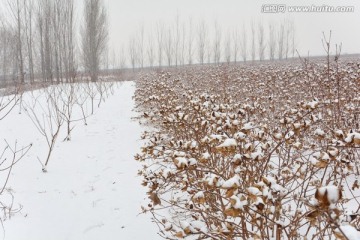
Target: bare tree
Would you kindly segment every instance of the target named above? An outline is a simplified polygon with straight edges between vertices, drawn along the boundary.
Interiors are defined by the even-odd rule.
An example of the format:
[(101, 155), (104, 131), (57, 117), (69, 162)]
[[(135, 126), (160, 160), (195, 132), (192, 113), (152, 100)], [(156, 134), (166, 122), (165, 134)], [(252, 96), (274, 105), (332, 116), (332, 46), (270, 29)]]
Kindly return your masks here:
[(77, 99), (80, 95), (78, 90), (82, 90), (83, 89), (78, 89), (76, 85), (72, 83), (70, 84), (63, 84), (59, 86), (60, 90), (58, 96), (59, 101), (60, 101), (62, 106), (64, 106), (64, 111), (60, 111), (60, 113), (66, 125), (67, 136), (65, 137), (64, 141), (70, 141), (71, 139), (71, 133), (75, 126), (71, 126), (73, 122), (80, 121), (84, 120), (86, 124), (86, 117), (82, 108), (83, 117), (82, 117), (75, 119), (74, 116), (74, 112), (73, 110), (75, 105), (77, 104), (81, 106), (82, 101)]
[(155, 56), (154, 41), (152, 33), (150, 32), (148, 35), (147, 53), (147, 57), (149, 65), (152, 68), (154, 66), (155, 58)]
[(239, 37), (239, 33), (238, 28), (235, 28), (233, 31), (232, 37), (232, 41), (233, 45), (232, 43), (233, 48), (232, 46), (233, 58), (234, 62), (236, 63), (238, 59), (239, 50), (240, 46), (239, 41), (240, 43)]
[(206, 39), (205, 44), (205, 49), (206, 61), (207, 63), (211, 63), (212, 59), (211, 61), (213, 50), (212, 52), (210, 39)]
[(71, 81), (75, 78), (77, 68), (75, 52), (76, 44), (76, 38), (74, 33), (75, 25), (75, 9), (73, 0), (20, 0), (12, 1), (5, 1), (8, 11), (11, 20), (8, 24), (1, 21), (1, 25), (6, 25), (7, 32), (6, 37), (2, 37), (2, 43), (12, 38), (13, 47), (8, 47), (2, 56), (3, 61), (5, 57), (9, 59), (10, 55), (15, 56), (14, 61), (7, 61), (1, 65), (3, 69), (2, 74), (5, 76), (11, 64), (16, 66), (16, 71), (13, 71), (13, 75), (23, 83), (29, 79), (31, 83), (35, 81), (35, 76), (38, 72), (43, 80), (52, 82), (54, 78), (59, 82), (65, 77), (66, 81)]
[(205, 54), (206, 47), (207, 29), (206, 25), (204, 21), (201, 21), (198, 26), (197, 33), (197, 41), (198, 61), (200, 64), (204, 64)]
[(165, 54), (168, 66), (171, 66), (173, 59), (174, 53), (173, 38), (172, 34), (171, 27), (169, 27), (166, 33), (165, 38)]
[(180, 32), (180, 17), (178, 11), (175, 18), (175, 28), (173, 49), (173, 53), (175, 62), (175, 66), (178, 66), (179, 62), (179, 57), (180, 37), (181, 33)]
[(53, 53), (53, 58), (54, 62), (53, 63), (55, 76), (57, 83), (63, 82), (62, 81), (62, 68), (61, 64), (62, 52), (62, 41), (58, 41), (61, 37), (63, 31), (61, 23), (63, 22), (61, 11), (63, 7), (61, 3), (64, 3), (57, 0), (53, 2), (52, 3), (52, 8), (53, 12), (51, 15), (51, 22), (53, 29), (53, 31), (51, 31), (51, 41)]
[(136, 40), (137, 38), (136, 44), (137, 42), (138, 55), (139, 67), (143, 68), (144, 66), (144, 60), (145, 56), (144, 51), (144, 24), (142, 23), (139, 28), (139, 35), (138, 33)]
[(224, 53), (225, 59), (228, 65), (229, 63), (230, 65), (232, 52), (231, 45), (231, 35), (229, 31), (228, 30), (224, 43)]
[(120, 69), (124, 69), (126, 66), (126, 55), (125, 50), (123, 45), (120, 50), (119, 59), (119, 67)]
[(186, 35), (187, 31), (186, 30), (186, 26), (185, 21), (183, 24), (182, 22), (181, 35), (180, 43), (180, 47), (179, 51), (180, 51), (179, 55), (180, 61), (180, 65), (184, 66), (183, 65), (185, 64), (186, 52)]
[(156, 26), (157, 45), (158, 49), (157, 54), (158, 61), (158, 66), (160, 67), (162, 66), (163, 52), (164, 33), (164, 25), (162, 23), (158, 22)]
[(76, 43), (75, 26), (75, 9), (73, 0), (63, 0), (64, 6), (63, 5), (64, 23), (64, 30), (62, 38), (64, 49), (63, 48), (64, 56), (64, 69), (65, 77), (67, 82), (73, 82), (76, 76), (77, 68), (75, 52)]
[(245, 24), (243, 24), (242, 31), (241, 42), (240, 46), (241, 54), (243, 61), (246, 62), (247, 58), (247, 37)]
[(87, 119), (88, 115), (87, 106), (86, 104), (88, 100), (89, 96), (89, 95), (87, 92), (87, 85), (89, 84), (83, 85), (85, 84), (79, 84), (78, 86), (77, 84), (77, 89), (78, 95), (76, 99), (76, 104), (80, 107), (82, 115), (82, 118), (86, 127), (87, 123)]
[[(0, 28), (0, 61), (2, 61), (1, 65), (2, 71), (2, 80), (5, 86), (7, 84), (8, 76), (9, 74), (10, 76), (11, 68), (10, 70), (11, 65), (13, 65), (15, 70), (16, 69), (17, 69), (16, 63), (17, 53), (16, 55), (17, 50), (16, 45), (12, 44), (15, 42), (16, 44), (16, 35), (11, 27), (11, 26), (1, 19), (0, 18), (1, 23)], [(14, 70), (11, 72), (15, 72)]]
[(112, 47), (111, 49), (113, 49), (110, 53), (109, 51), (109, 56), (110, 62), (109, 67), (112, 71), (110, 72), (113, 74), (115, 74), (115, 70), (118, 65), (118, 60), (117, 53), (114, 49), (116, 48)]
[(193, 43), (194, 39), (193, 30), (193, 23), (192, 18), (189, 18), (189, 26), (187, 38), (187, 52), (188, 64), (192, 64), (193, 62)]
[(290, 30), (291, 36), (290, 36), (291, 38), (291, 53), (293, 58), (294, 58), (296, 50), (296, 30), (294, 21), (292, 21), (290, 26), (291, 32)]
[(65, 112), (65, 106), (60, 104), (60, 100), (58, 102), (59, 90), (57, 86), (51, 86), (51, 87), (44, 89), (46, 100), (45, 99), (46, 105), (44, 106), (38, 101), (38, 97), (42, 95), (32, 97), (31, 102), (25, 103), (25, 111), (31, 120), (38, 131), (44, 138), (46, 141), (48, 149), (44, 163), (39, 160), (42, 165), (43, 172), (47, 172), (47, 166), (49, 162), (51, 155), (60, 132), (61, 127), (64, 123), (64, 119), (61, 114)]
[(25, 36), (27, 48), (28, 60), (28, 65), (30, 82), (33, 83), (34, 81), (34, 63), (33, 50), (34, 52), (33, 45), (33, 12), (34, 4), (33, 0), (24, 1), (23, 5), (24, 7), (24, 20), (25, 18), (24, 24)]
[(284, 51), (285, 59), (288, 59), (289, 52), (291, 51), (290, 46), (292, 26), (293, 25), (293, 21), (289, 20), (291, 19), (286, 19), (284, 24), (285, 28), (284, 47)]
[(136, 41), (135, 37), (133, 37), (129, 39), (129, 43), (128, 47), (129, 53), (130, 61), (133, 71), (135, 71), (135, 69), (137, 61), (137, 54)]
[(91, 115), (95, 114), (94, 113), (94, 103), (95, 99), (98, 94), (96, 87), (94, 83), (87, 82), (86, 87), (84, 88), (86, 91), (87, 96), (90, 98), (91, 102)]
[(222, 34), (221, 29), (217, 21), (215, 21), (214, 26), (214, 34), (213, 51), (213, 55), (214, 59), (213, 59), (216, 64), (218, 64), (220, 63), (221, 55), (221, 40)]
[(37, 23), (39, 42), (40, 55), (41, 59), (41, 70), (43, 81), (53, 82), (53, 57), (52, 50), (53, 46), (51, 45), (53, 33), (52, 35), (53, 28), (51, 18), (53, 14), (53, 8), (51, 4), (50, 0), (39, 0), (37, 8)]
[(253, 61), (255, 60), (256, 52), (256, 46), (255, 41), (256, 37), (255, 34), (256, 36), (255, 29), (255, 24), (253, 20), (251, 23), (251, 60)]
[(262, 22), (259, 22), (258, 25), (258, 47), (259, 59), (260, 61), (264, 60), (265, 54), (266, 45), (265, 44), (265, 38), (264, 27)]
[(275, 28), (273, 23), (269, 23), (269, 37), (268, 41), (269, 57), (270, 60), (274, 60), (275, 59), (276, 45), (276, 37)]
[(35, 11), (36, 17), (36, 26), (38, 39), (37, 40), (39, 53), (37, 54), (40, 58), (39, 62), (41, 67), (41, 75), (44, 81), (52, 82), (55, 78), (57, 82), (61, 82), (65, 79), (68, 82), (73, 82), (76, 76), (77, 66), (75, 53), (76, 51), (75, 16), (75, 8), (73, 0), (38, 0)]
[(24, 83), (24, 73), (25, 75), (24, 68), (23, 45), (23, 23), (22, 25), (23, 20), (22, 19), (24, 8), (23, 4), (18, 0), (9, 0), (7, 1), (10, 11), (10, 12), (14, 20), (16, 31), (16, 42), (18, 57), (18, 73), (19, 79), (21, 83)]
[(99, 72), (102, 62), (103, 58), (107, 48), (108, 38), (107, 13), (102, 0), (84, 0), (84, 23), (82, 29), (82, 49), (84, 64), (85, 69), (89, 72), (91, 77), (91, 81), (97, 81)]
[(58, 54), (59, 50), (59, 41), (58, 37), (60, 33), (59, 29), (56, 28), (59, 18), (54, 17), (59, 13), (60, 7), (55, 5), (55, 2), (50, 0), (40, 0), (37, 7), (36, 14), (36, 19), (38, 31), (38, 40), (40, 52), (41, 64), (41, 71), (43, 80), (52, 83), (55, 77), (59, 78), (56, 80), (60, 81), (59, 66), (59, 58)]
[(278, 59), (281, 60), (283, 59), (284, 55), (284, 45), (285, 29), (285, 22), (281, 22), (279, 26), (278, 33), (277, 41)]

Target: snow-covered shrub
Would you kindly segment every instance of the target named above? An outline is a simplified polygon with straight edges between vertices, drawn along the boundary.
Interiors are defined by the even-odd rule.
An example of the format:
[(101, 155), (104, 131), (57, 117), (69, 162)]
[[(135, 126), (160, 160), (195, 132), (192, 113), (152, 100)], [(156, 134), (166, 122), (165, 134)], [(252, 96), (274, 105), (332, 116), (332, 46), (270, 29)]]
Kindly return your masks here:
[[(142, 114), (140, 121), (157, 129), (143, 134), (146, 144), (135, 158), (144, 163), (144, 167), (139, 173), (144, 179), (143, 185), (149, 188), (150, 204), (142, 207), (144, 212), (151, 212), (160, 229), (160, 234), (170, 239), (187, 237), (191, 239), (300, 239), (305, 237), (319, 239), (343, 235), (343, 225), (351, 224), (359, 229), (359, 219), (356, 214), (359, 208), (359, 187), (357, 179), (359, 175), (359, 101), (354, 100), (360, 89), (360, 83), (347, 75), (347, 70), (354, 69), (350, 75), (358, 72), (359, 63), (349, 62), (340, 67), (340, 71), (344, 76), (341, 94), (323, 94), (324, 83), (329, 88), (333, 82), (327, 82), (323, 65), (314, 63), (310, 68), (303, 69), (295, 65), (283, 65), (229, 66), (185, 68), (178, 72), (161, 72), (145, 74), (137, 82), (138, 88), (135, 99)], [(341, 112), (337, 109), (336, 96), (344, 96), (341, 101)]]

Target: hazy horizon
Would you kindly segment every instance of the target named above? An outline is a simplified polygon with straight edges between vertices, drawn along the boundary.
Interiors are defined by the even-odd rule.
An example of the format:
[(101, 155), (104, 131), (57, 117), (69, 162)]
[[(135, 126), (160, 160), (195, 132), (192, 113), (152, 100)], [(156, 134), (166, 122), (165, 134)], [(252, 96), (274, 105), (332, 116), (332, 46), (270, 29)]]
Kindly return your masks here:
[[(122, 45), (126, 46), (131, 35), (136, 34), (139, 30), (139, 26), (143, 24), (146, 32), (154, 28), (157, 22), (163, 22), (166, 24), (173, 24), (177, 15), (182, 19), (186, 21), (191, 17), (195, 25), (202, 20), (206, 21), (210, 30), (216, 20), (224, 32), (237, 26), (240, 30), (243, 25), (248, 26), (251, 21), (259, 22), (260, 21), (264, 23), (267, 31), (267, 23), (272, 22), (276, 24), (286, 18), (294, 21), (296, 29), (297, 48), (302, 55), (307, 55), (308, 51), (311, 56), (325, 55), (321, 41), (323, 31), (327, 35), (332, 30), (332, 48), (337, 44), (342, 43), (342, 54), (351, 54), (360, 53), (360, 32), (359, 28), (351, 29), (351, 25), (357, 22), (360, 17), (360, 2), (354, 0), (341, 2), (332, 0), (328, 1), (320, 1), (310, 0), (296, 1), (292, 0), (286, 1), (268, 1), (262, 0), (254, 2), (242, 0), (225, 0), (221, 1), (209, 0), (184, 0), (180, 1), (170, 0), (154, 0), (150, 1), (144, 0), (129, 1), (125, 0), (106, 0), (105, 2), (108, 7), (110, 27), (110, 48), (114, 48), (118, 53)], [(324, 5), (333, 6), (354, 6), (354, 12), (340, 13), (331, 13), (327, 12), (311, 13), (300, 12), (294, 13), (262, 13), (261, 9), (264, 4), (285, 4), (288, 6), (309, 6), (313, 5), (318, 6)]]
[[(155, 49), (157, 44), (155, 37), (156, 25), (160, 23), (164, 24), (165, 28), (174, 31), (176, 18), (184, 25), (186, 34), (188, 30), (191, 18), (193, 31), (193, 63), (199, 62), (196, 50), (197, 42), (196, 32), (200, 22), (206, 23), (208, 32), (207, 43), (208, 47), (206, 51), (212, 51), (214, 27), (216, 21), (222, 33), (221, 40), (221, 61), (225, 61), (224, 56), (224, 42), (228, 33), (237, 30), (240, 34), (244, 28), (247, 34), (247, 43), (248, 59), (251, 59), (250, 54), (251, 49), (250, 42), (250, 24), (254, 22), (256, 30), (255, 37), (257, 38), (258, 24), (262, 22), (265, 32), (265, 59), (269, 59), (269, 25), (273, 25), (277, 34), (280, 23), (286, 20), (294, 23), (295, 29), (295, 47), (302, 56), (321, 56), (326, 55), (322, 45), (323, 31), (327, 38), (331, 29), (332, 33), (331, 44), (331, 54), (335, 53), (335, 44), (342, 44), (342, 54), (360, 54), (360, 30), (355, 24), (360, 20), (360, 2), (355, 0), (343, 2), (332, 0), (307, 0), (297, 1), (293, 0), (279, 1), (260, 0), (256, 1), (236, 0), (184, 0), (180, 1), (172, 0), (135, 0), (131, 1), (125, 0), (103, 0), (108, 12), (109, 36), (109, 61), (118, 66), (122, 55), (126, 60), (126, 67), (131, 67), (129, 56), (129, 43), (131, 38), (136, 38), (142, 26), (144, 30), (144, 45), (149, 44), (151, 34), (154, 41), (153, 45)], [(319, 7), (326, 6), (330, 7), (347, 6), (353, 7), (353, 12), (290, 12), (289, 8), (293, 6), (306, 7), (314, 6)], [(76, 26), (78, 49), (81, 49), (81, 38), (80, 27), (83, 23), (83, 1), (74, 1), (76, 13)], [(0, 19), (11, 22), (13, 20), (7, 8), (8, 2), (4, 0), (0, 0)], [(264, 13), (264, 7), (270, 4), (286, 6), (285, 12), (273, 13)], [(260, 58), (257, 49), (255, 59)], [(242, 59), (239, 52), (238, 60)], [(161, 65), (166, 65), (165, 60)], [(256, 48), (259, 46), (256, 40)], [(38, 0), (33, 0), (34, 4)]]

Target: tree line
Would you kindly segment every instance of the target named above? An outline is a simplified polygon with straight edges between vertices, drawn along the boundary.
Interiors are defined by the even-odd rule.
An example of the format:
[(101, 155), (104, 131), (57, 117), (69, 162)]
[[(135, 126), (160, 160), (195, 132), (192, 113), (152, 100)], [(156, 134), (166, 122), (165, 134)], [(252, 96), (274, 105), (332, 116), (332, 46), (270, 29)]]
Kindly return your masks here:
[(82, 9), (78, 8), (79, 2), (72, 0), (0, 0), (0, 6), (4, 11), (0, 18), (0, 83), (12, 81), (22, 83), (40, 81), (52, 83), (67, 82), (73, 82), (80, 72), (85, 74), (91, 81), (96, 81), (101, 69), (118, 68), (130, 68), (134, 69), (148, 67), (182, 66), (187, 65), (213, 63), (217, 64), (244, 61), (286, 59), (295, 55), (296, 45), (296, 34), (294, 22), (289, 19), (268, 23), (261, 21), (252, 21), (247, 24), (239, 23), (236, 27), (225, 29), (216, 20), (209, 22), (202, 20), (195, 21), (191, 17), (186, 19), (177, 14), (174, 20), (166, 23), (159, 21), (146, 29), (144, 24), (140, 24), (136, 31), (129, 36), (126, 44), (122, 46), (120, 52), (113, 51), (109, 55), (108, 40), (109, 36), (107, 11), (102, 0), (84, 0)]
[(293, 20), (289, 19), (285, 19), (278, 22), (273, 22), (265, 23), (262, 21), (252, 21), (247, 25), (244, 23), (232, 28), (223, 29), (218, 21), (208, 22), (201, 20), (195, 22), (192, 18), (182, 19), (177, 15), (174, 21), (169, 23), (159, 22), (152, 26), (146, 31), (143, 23), (138, 28), (129, 38), (128, 42), (121, 48), (118, 59), (114, 56), (112, 60), (113, 65), (119, 68), (130, 67), (133, 69), (146, 67), (177, 66), (212, 63), (216, 64), (243, 61), (243, 62), (259, 60), (280, 60), (295, 56), (297, 44), (296, 39), (296, 28)]
[[(1, 8), (4, 9), (3, 13), (0, 17), (0, 79), (4, 82), (11, 81), (15, 81), (20, 83), (41, 81), (53, 83), (66, 82), (73, 82), (78, 72), (82, 70), (86, 72), (90, 76), (92, 81), (96, 81), (98, 72), (103, 62), (104, 54), (107, 47), (108, 38), (107, 13), (102, 0), (84, 0), (83, 5), (83, 17), (80, 19), (74, 0), (2, 0), (0, 3)], [(78, 29), (80, 29), (81, 36), (78, 38)]]

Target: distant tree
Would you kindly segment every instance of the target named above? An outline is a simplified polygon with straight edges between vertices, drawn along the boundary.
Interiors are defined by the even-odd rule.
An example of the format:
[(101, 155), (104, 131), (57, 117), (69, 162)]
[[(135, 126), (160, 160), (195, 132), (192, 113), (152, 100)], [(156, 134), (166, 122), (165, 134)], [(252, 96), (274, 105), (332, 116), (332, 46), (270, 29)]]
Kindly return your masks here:
[(213, 52), (211, 48), (210, 50), (211, 46), (210, 39), (206, 39), (205, 44), (205, 51), (206, 61), (207, 63), (211, 63), (212, 53)]
[(256, 52), (256, 47), (255, 40), (256, 42), (255, 38), (256, 38), (255, 24), (253, 20), (251, 23), (251, 60), (253, 61), (255, 60)]
[(151, 68), (154, 66), (155, 58), (154, 42), (152, 33), (150, 32), (148, 35), (147, 53), (147, 55), (148, 63)]
[(132, 67), (132, 68), (134, 72), (137, 62), (137, 54), (136, 41), (135, 37), (133, 37), (129, 39), (129, 43), (128, 47), (130, 60), (130, 63)]
[(240, 44), (239, 45), (240, 40), (239, 39), (239, 35), (238, 28), (235, 28), (232, 35), (233, 38), (232, 45), (233, 59), (235, 63), (237, 62), (239, 50)]
[(288, 59), (289, 54), (293, 53), (292, 52), (292, 48), (291, 44), (292, 40), (292, 32), (294, 29), (294, 23), (292, 19), (286, 18), (284, 21), (283, 26), (284, 24), (284, 33), (283, 40), (284, 50), (283, 57), (284, 55), (285, 59)]
[(265, 54), (266, 45), (265, 42), (265, 36), (264, 27), (262, 22), (259, 22), (258, 25), (258, 49), (259, 59), (260, 61), (264, 60)]
[(85, 70), (90, 73), (91, 81), (97, 81), (99, 72), (107, 47), (108, 41), (108, 34), (107, 13), (102, 0), (84, 0), (84, 22), (82, 28), (82, 51)]
[(194, 39), (193, 32), (193, 23), (192, 18), (189, 18), (189, 26), (187, 38), (187, 52), (188, 64), (192, 64), (193, 62), (193, 43)]
[(247, 37), (245, 25), (243, 25), (241, 37), (240, 48), (241, 55), (244, 62), (246, 62), (247, 58)]
[[(16, 42), (16, 34), (8, 24), (0, 18), (0, 65), (2, 77), (2, 81), (6, 83), (9, 77), (8, 76), (12, 72), (16, 72), (17, 70), (17, 66), (15, 65), (17, 56), (16, 51), (17, 51), (16, 44), (15, 45), (12, 43)], [(14, 69), (11, 69), (12, 65)]]
[(24, 68), (24, 64), (23, 43), (23, 15), (24, 7), (20, 0), (8, 0), (7, 2), (12, 16), (14, 21), (14, 25), (16, 30), (16, 41), (18, 61), (18, 76), (21, 83), (25, 82), (24, 75), (25, 73)]
[(24, 20), (25, 18), (24, 25), (24, 31), (27, 49), (27, 53), (28, 57), (27, 56), (29, 73), (30, 82), (33, 83), (34, 81), (34, 58), (33, 54), (34, 50), (33, 45), (33, 16), (34, 2), (35, 1), (31, 0), (24, 1)]
[(173, 34), (172, 33), (171, 27), (169, 25), (169, 29), (168, 27), (165, 37), (165, 49), (164, 47), (167, 64), (169, 66), (171, 66), (173, 62), (174, 52)]
[(139, 28), (139, 33), (136, 38), (138, 40), (136, 40), (138, 52), (138, 55), (139, 67), (143, 68), (144, 66), (144, 60), (145, 56), (144, 51), (145, 53), (144, 41), (145, 35), (144, 24), (142, 23)]
[(182, 65), (182, 67), (185, 63), (186, 53), (186, 37), (187, 33), (186, 28), (186, 24), (187, 23), (183, 22), (181, 27), (181, 31), (180, 46), (180, 51), (179, 55), (180, 61), (180, 65)]
[(230, 64), (231, 60), (232, 53), (233, 49), (231, 49), (231, 35), (230, 31), (228, 31), (225, 38), (224, 45), (224, 56), (227, 64)]
[(270, 60), (274, 60), (275, 59), (276, 45), (276, 37), (275, 28), (273, 23), (269, 23), (269, 37), (268, 41), (269, 57)]
[(215, 21), (214, 26), (214, 34), (213, 51), (213, 57), (214, 63), (218, 64), (220, 63), (221, 55), (221, 40), (222, 34), (221, 29), (217, 21)]
[(63, 4), (62, 11), (61, 11), (64, 16), (63, 23), (62, 22), (63, 30), (62, 38), (63, 54), (63, 59), (62, 59), (64, 67), (64, 75), (67, 82), (73, 82), (75, 78), (77, 69), (76, 56), (75, 54), (76, 50), (76, 45), (75, 22), (75, 9), (73, 0), (62, 0)]
[(181, 34), (180, 31), (180, 18), (179, 13), (177, 13), (175, 19), (175, 24), (174, 29), (175, 27), (174, 36), (173, 42), (174, 40), (173, 47), (173, 52), (175, 64), (175, 66), (178, 66), (180, 59), (180, 39)]
[(295, 25), (294, 21), (290, 21), (289, 26), (289, 39), (287, 43), (290, 46), (288, 46), (291, 56), (293, 57), (295, 56), (296, 46), (296, 32)]
[(200, 64), (204, 64), (206, 47), (207, 34), (207, 30), (206, 25), (204, 21), (201, 21), (198, 26), (197, 33), (197, 41), (198, 61)]
[(48, 0), (39, 0), (36, 11), (36, 17), (37, 25), (36, 23), (37, 28), (39, 49), (40, 53), (40, 57), (41, 73), (43, 81), (47, 81), (51, 82), (53, 81), (52, 62), (52, 47), (51, 43), (52, 39), (51, 38), (52, 34), (51, 33), (53, 29), (51, 22), (51, 16), (54, 15), (52, 9), (51, 2)]
[(278, 59), (281, 60), (283, 59), (285, 51), (284, 40), (285, 42), (285, 22), (281, 22), (279, 26), (277, 40), (277, 41)]
[(157, 55), (158, 61), (157, 59), (158, 65), (160, 67), (162, 66), (163, 52), (164, 34), (164, 27), (163, 23), (158, 22), (156, 26), (156, 36), (158, 51), (157, 50)]
[(119, 67), (120, 69), (124, 69), (126, 66), (126, 55), (125, 50), (123, 45), (120, 50), (119, 59)]

